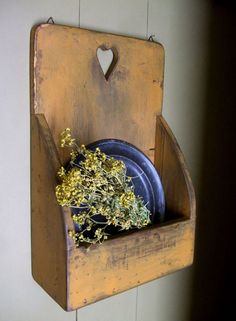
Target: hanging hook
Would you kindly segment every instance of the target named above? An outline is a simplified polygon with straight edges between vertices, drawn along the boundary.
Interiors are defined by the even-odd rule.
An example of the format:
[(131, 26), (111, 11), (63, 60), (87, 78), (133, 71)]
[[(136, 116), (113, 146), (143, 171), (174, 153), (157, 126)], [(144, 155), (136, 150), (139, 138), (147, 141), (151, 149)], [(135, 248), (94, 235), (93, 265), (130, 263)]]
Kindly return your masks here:
[(155, 39), (155, 35), (150, 35), (148, 39), (148, 41), (155, 42), (154, 37)]
[(46, 23), (49, 24), (49, 23), (54, 24), (54, 22), (53, 17), (49, 17)]

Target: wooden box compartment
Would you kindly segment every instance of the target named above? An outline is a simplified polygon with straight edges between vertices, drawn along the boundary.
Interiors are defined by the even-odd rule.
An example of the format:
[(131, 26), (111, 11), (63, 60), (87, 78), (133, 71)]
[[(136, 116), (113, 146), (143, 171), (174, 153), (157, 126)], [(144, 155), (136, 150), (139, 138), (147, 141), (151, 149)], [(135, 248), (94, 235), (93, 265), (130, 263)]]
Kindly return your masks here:
[[(164, 51), (160, 44), (143, 40), (85, 30), (66, 26), (43, 24), (33, 28), (31, 40), (31, 184), (32, 216), (32, 273), (34, 278), (51, 297), (67, 311), (73, 310), (183, 268), (191, 264), (193, 259), (195, 219), (195, 197), (193, 187), (180, 149), (162, 114)], [(61, 164), (67, 161), (68, 155), (59, 149), (59, 134), (66, 127), (70, 127), (74, 136), (82, 143), (86, 144), (102, 138), (116, 138), (125, 140), (137, 146), (153, 161), (160, 175), (164, 189), (166, 202), (166, 218), (164, 223), (156, 225), (137, 231), (132, 231), (120, 234), (106, 241), (101, 245), (92, 245), (89, 251), (84, 247), (76, 248), (73, 242), (68, 235), (68, 230), (73, 228), (70, 209), (58, 206), (55, 198), (56, 174)], [(98, 48), (111, 49), (114, 55), (112, 64), (108, 74), (105, 78), (96, 54)]]

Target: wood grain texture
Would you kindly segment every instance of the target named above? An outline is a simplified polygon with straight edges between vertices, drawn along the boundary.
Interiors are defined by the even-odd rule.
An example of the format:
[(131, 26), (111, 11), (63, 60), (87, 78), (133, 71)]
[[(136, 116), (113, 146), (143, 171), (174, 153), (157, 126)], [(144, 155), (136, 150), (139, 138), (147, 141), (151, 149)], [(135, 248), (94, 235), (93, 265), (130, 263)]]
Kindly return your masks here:
[(31, 156), (32, 160), (31, 165), (31, 237), (32, 259), (32, 273), (34, 278), (46, 291), (54, 299), (66, 310), (67, 304), (67, 278), (68, 268), (67, 264), (68, 248), (73, 248), (74, 244), (68, 236), (67, 231), (73, 227), (71, 216), (71, 212), (69, 208), (62, 208), (57, 205), (55, 194), (55, 187), (57, 184), (57, 171), (61, 164), (58, 155), (49, 127), (43, 114), (31, 115)]
[(88, 253), (82, 248), (71, 251), (69, 258), (70, 279), (68, 285), (69, 297), (68, 308), (72, 310), (131, 288), (167, 274), (192, 264), (193, 250), (193, 224), (187, 221), (147, 229), (115, 238), (106, 242), (101, 246), (97, 245), (92, 247)]
[(156, 142), (155, 165), (159, 172), (165, 193), (166, 205), (168, 211), (179, 216), (183, 215), (184, 217), (194, 219), (196, 208), (195, 194), (192, 183), (185, 161), (184, 157), (178, 144), (173, 134), (168, 125), (162, 116), (158, 116), (156, 122)]
[[(153, 150), (155, 142), (155, 123), (156, 115), (161, 113), (162, 108), (163, 66), (164, 52), (161, 45), (151, 42), (130, 38), (62, 26), (42, 25), (35, 30), (34, 47), (34, 79), (37, 79), (34, 88), (33, 108), (35, 113), (44, 113), (57, 146), (59, 135), (65, 127), (70, 127), (74, 136), (78, 138), (81, 143), (87, 144), (98, 139), (109, 138), (117, 138), (125, 140), (137, 146), (153, 159)], [(118, 60), (108, 82), (105, 78), (98, 61), (96, 52), (98, 47), (111, 48), (116, 51)]]
[[(141, 40), (88, 31), (77, 28), (52, 25), (41, 25), (35, 29), (32, 36), (33, 44), (32, 101), (32, 124), (32, 269), (35, 280), (66, 310), (76, 309), (175, 271), (191, 264), (193, 256), (195, 218), (195, 198), (192, 185), (182, 154), (174, 137), (161, 115), (162, 107), (162, 93), (164, 56), (163, 49), (160, 45)], [(71, 127), (74, 135), (80, 139), (82, 143), (89, 143), (97, 139), (113, 137), (126, 140), (138, 146), (153, 160), (162, 178), (167, 204), (167, 212), (173, 214), (170, 220), (161, 225), (156, 225), (139, 231), (123, 233), (108, 240), (101, 246), (97, 245), (91, 246), (89, 251), (84, 247), (76, 248), (66, 231), (73, 228), (70, 209), (58, 206), (55, 199), (56, 173), (61, 163), (68, 157), (58, 149), (58, 134), (66, 127)], [(108, 48), (115, 48), (118, 54), (118, 63), (107, 81), (104, 76), (96, 58), (96, 49), (102, 45)]]
[(32, 273), (35, 280), (61, 305), (65, 307), (66, 297), (66, 276), (67, 272), (66, 267), (66, 237), (64, 225), (64, 221), (62, 218), (62, 210), (57, 205), (55, 196), (56, 175), (55, 175), (58, 162), (52, 162), (55, 160), (52, 152), (44, 138), (45, 126), (41, 132), (41, 127), (36, 116), (33, 115), (31, 122), (31, 136), (32, 140), (31, 149), (32, 158), (31, 181), (31, 229), (32, 251)]

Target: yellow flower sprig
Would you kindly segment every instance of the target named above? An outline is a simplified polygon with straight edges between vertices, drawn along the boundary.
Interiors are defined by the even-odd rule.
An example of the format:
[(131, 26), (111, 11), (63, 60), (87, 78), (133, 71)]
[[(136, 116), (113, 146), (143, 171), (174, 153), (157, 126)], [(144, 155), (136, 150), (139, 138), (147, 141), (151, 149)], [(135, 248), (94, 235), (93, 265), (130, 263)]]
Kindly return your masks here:
[(75, 139), (71, 137), (71, 132), (70, 128), (66, 128), (61, 134), (61, 142), (60, 146), (63, 147), (67, 146), (71, 146), (75, 143)]
[[(120, 230), (127, 230), (133, 228), (142, 228), (150, 223), (150, 212), (143, 203), (143, 201), (140, 197), (135, 195), (132, 184), (130, 185), (131, 178), (126, 176), (126, 169), (125, 164), (121, 161), (108, 156), (98, 148), (94, 151), (89, 150), (83, 145), (80, 146), (76, 144), (76, 140), (72, 137), (70, 129), (66, 128), (61, 135), (61, 147), (71, 147), (71, 157), (69, 169), (61, 167), (58, 172), (61, 183), (57, 185), (55, 191), (58, 204), (62, 206), (67, 206), (73, 209), (78, 209), (79, 213), (73, 214), (72, 218), (75, 224), (80, 228), (79, 232), (69, 231), (69, 235), (78, 247), (82, 243), (101, 243), (108, 238), (108, 229), (110, 225), (116, 227)], [(79, 154), (84, 157), (77, 164), (76, 160)], [(98, 223), (96, 219), (98, 215), (104, 219)]]

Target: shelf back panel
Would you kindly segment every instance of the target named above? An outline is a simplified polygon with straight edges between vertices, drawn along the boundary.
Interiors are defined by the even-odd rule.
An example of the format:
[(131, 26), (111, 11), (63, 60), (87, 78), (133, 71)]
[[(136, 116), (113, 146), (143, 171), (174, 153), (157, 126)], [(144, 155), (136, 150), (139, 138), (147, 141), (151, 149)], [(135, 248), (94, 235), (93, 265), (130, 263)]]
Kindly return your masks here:
[[(48, 24), (42, 24), (35, 29), (33, 35), (33, 56), (32, 99), (32, 112), (44, 114), (51, 130), (55, 143), (59, 147), (59, 135), (64, 128), (70, 127), (73, 134), (81, 144), (87, 144), (100, 139), (109, 138), (115, 138), (127, 141), (137, 146), (153, 160), (154, 156), (156, 115), (160, 115), (162, 111), (164, 52), (162, 45), (153, 42), (121, 36), (85, 30), (79, 28)], [(105, 77), (100, 64), (97, 53), (98, 47), (100, 52), (107, 54), (109, 49), (113, 54), (113, 59), (110, 69)], [(63, 160), (66, 156), (59, 152)]]

